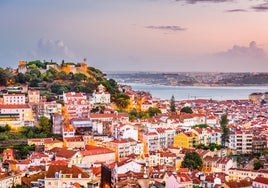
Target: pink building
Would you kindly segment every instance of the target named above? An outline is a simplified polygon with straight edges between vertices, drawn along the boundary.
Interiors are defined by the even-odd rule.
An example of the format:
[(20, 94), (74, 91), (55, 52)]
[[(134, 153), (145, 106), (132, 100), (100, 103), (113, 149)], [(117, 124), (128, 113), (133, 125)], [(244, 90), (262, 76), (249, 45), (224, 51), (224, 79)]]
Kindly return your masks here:
[(73, 119), (74, 118), (89, 118), (90, 116), (90, 114), (91, 106), (89, 101), (85, 95), (81, 93), (69, 92), (71, 93), (65, 93), (63, 94), (63, 98), (64, 102), (66, 115), (69, 120)]

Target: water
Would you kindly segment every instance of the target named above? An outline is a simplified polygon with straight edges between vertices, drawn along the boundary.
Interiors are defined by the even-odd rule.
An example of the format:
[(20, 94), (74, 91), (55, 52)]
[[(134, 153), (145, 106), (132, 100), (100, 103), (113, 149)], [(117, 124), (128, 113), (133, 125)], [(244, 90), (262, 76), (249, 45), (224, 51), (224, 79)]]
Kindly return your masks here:
[(150, 85), (138, 83), (125, 83), (123, 84), (130, 85), (134, 91), (135, 90), (147, 91), (151, 93), (153, 97), (164, 99), (170, 99), (173, 94), (176, 100), (199, 99), (203, 99), (224, 100), (229, 100), (248, 99), (248, 97), (251, 93), (258, 92), (268, 92), (268, 86), (248, 86), (238, 87), (240, 86), (234, 87), (210, 87), (188, 86), (172, 86), (154, 85)]

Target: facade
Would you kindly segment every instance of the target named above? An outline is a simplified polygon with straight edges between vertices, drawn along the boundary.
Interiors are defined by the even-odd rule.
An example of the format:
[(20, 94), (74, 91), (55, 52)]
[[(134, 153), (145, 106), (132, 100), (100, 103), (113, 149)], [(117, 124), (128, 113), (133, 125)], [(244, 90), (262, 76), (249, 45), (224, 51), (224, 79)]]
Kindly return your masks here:
[(255, 179), (257, 177), (261, 176), (265, 178), (268, 178), (268, 170), (251, 170), (239, 168), (232, 168), (230, 169), (229, 170), (229, 180), (239, 180), (248, 178)]
[(4, 94), (3, 97), (3, 103), (6, 104), (17, 105), (15, 104), (21, 105), (26, 103), (26, 98), (25, 94)]
[(213, 143), (220, 145), (221, 143), (221, 131), (217, 129), (213, 128), (215, 129), (209, 128), (194, 128), (196, 129), (192, 129), (191, 131), (198, 135), (200, 144), (204, 144), (206, 146)]
[(122, 139), (120, 140), (115, 140), (108, 142), (106, 142), (104, 143), (105, 147), (115, 152), (116, 160), (116, 161), (120, 161), (123, 158), (129, 156), (129, 155), (134, 153), (135, 150), (134, 149), (137, 144), (137, 141), (129, 139)]
[(98, 103), (103, 104), (110, 104), (110, 99), (111, 97), (109, 92), (105, 91), (105, 88), (101, 83), (98, 87), (98, 91), (94, 92), (92, 96), (92, 100), (94, 104)]
[(62, 129), (64, 121), (64, 118), (62, 114), (53, 114), (52, 117), (52, 124), (53, 122), (52, 129), (52, 133), (55, 134), (62, 134)]
[(0, 188), (9, 188), (16, 185), (21, 185), (21, 175), (19, 174), (10, 174), (10, 175), (6, 173), (0, 173)]
[(44, 116), (50, 119), (53, 114), (61, 114), (62, 112), (62, 106), (61, 104), (56, 102), (57, 101), (52, 101), (50, 102), (40, 102), (38, 105), (38, 107), (37, 112), (39, 117)]
[(174, 147), (192, 148), (194, 148), (194, 146), (199, 144), (199, 139), (197, 135), (195, 133), (191, 132), (182, 132), (174, 136)]
[(129, 119), (128, 113), (110, 113), (105, 114), (92, 114), (91, 113), (90, 118), (93, 122), (93, 120), (106, 121), (113, 121), (117, 120), (119, 122), (126, 123), (130, 120)]
[(80, 185), (84, 187), (88, 187), (88, 183), (92, 181), (93, 177), (93, 174), (89, 174), (85, 172), (80, 168), (74, 165), (50, 165), (47, 171), (45, 179), (45, 187), (56, 188), (68, 188), (72, 187), (76, 184)]
[(168, 165), (171, 166), (175, 166), (176, 158), (177, 157), (176, 154), (166, 151), (159, 151), (155, 152), (150, 152), (148, 160), (149, 160), (149, 164), (150, 168), (152, 166), (164, 165), (164, 166)]
[(122, 138), (122, 139), (126, 139), (130, 138), (135, 140), (138, 141), (138, 130), (133, 127), (134, 126), (128, 125), (124, 125), (120, 126), (119, 124), (119, 127), (115, 127), (116, 130), (114, 131), (115, 133), (115, 137), (119, 139)]
[(144, 153), (148, 153), (152, 151), (155, 151), (160, 148), (159, 141), (159, 137), (157, 132), (155, 131), (151, 131), (149, 132), (145, 132), (143, 135), (144, 151)]
[(0, 125), (4, 126), (5, 125), (7, 124), (15, 127), (28, 126), (34, 126), (34, 119), (32, 110), (30, 106), (26, 104), (13, 105), (9, 104), (3, 104), (1, 105), (0, 106)]
[(31, 104), (38, 104), (40, 101), (40, 91), (38, 90), (29, 90), (28, 93), (28, 102)]
[(156, 130), (159, 136), (159, 147), (162, 148), (167, 148), (171, 146), (173, 146), (175, 133), (175, 130), (171, 128), (157, 128)]
[(85, 99), (81, 99), (73, 98), (74, 99), (70, 99), (64, 104), (66, 115), (66, 117), (70, 120), (74, 119), (75, 118), (89, 118), (90, 116), (91, 106), (89, 100)]
[(265, 149), (267, 149), (267, 144), (266, 135), (260, 135), (256, 136), (253, 136), (252, 139), (252, 153), (258, 154), (262, 154)]
[(203, 160), (203, 168), (205, 172), (213, 172), (217, 173), (218, 172), (222, 172), (227, 174), (229, 173), (229, 169), (236, 167), (236, 163), (232, 160), (226, 157), (216, 157), (206, 156)]
[(91, 164), (103, 162), (107, 163), (111, 163), (115, 162), (115, 152), (109, 149), (101, 147), (89, 146), (87, 146), (85, 150), (81, 150), (80, 153), (81, 153), (83, 157), (82, 158), (81, 164)]
[(253, 134), (249, 131), (236, 131), (232, 133), (230, 133), (229, 146), (229, 148), (236, 152), (238, 154), (248, 154), (252, 153), (252, 142)]
[(253, 188), (264, 188), (268, 187), (268, 178), (266, 178), (259, 176), (260, 177), (256, 177), (253, 181), (252, 184)]

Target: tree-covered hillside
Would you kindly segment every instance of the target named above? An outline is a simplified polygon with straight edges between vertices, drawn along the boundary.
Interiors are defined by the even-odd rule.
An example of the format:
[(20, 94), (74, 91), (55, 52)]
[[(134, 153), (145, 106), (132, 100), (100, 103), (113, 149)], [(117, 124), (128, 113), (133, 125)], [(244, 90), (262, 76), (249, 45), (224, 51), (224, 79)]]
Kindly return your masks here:
[[(99, 84), (103, 84), (111, 94), (113, 100), (120, 92), (116, 82), (112, 79), (106, 79), (106, 75), (100, 70), (93, 67), (85, 66), (86, 69), (82, 69), (81, 64), (69, 63), (63, 63), (59, 64), (55, 62), (41, 62), (40, 60), (36, 60), (25, 63), (23, 71), (20, 69), (0, 68), (0, 85), (3, 86), (18, 86), (27, 84), (31, 88), (45, 91), (43, 93), (47, 96), (49, 101), (51, 95), (58, 95), (68, 91), (82, 92), (92, 94), (93, 92)], [(75, 74), (71, 69), (76, 69)]]

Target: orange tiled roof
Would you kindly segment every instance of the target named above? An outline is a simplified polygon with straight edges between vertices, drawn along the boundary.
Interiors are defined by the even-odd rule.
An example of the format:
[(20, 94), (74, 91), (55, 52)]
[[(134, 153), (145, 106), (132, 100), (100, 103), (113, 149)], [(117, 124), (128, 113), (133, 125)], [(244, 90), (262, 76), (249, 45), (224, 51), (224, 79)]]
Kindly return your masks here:
[(72, 174), (72, 178), (78, 178), (79, 174), (80, 174), (82, 178), (89, 178), (89, 175), (86, 173), (82, 171), (82, 169), (74, 165), (73, 165), (70, 167), (67, 166), (69, 165), (50, 165), (47, 171), (46, 176), (48, 178), (53, 178), (55, 177), (55, 173), (61, 171), (62, 174)]
[(18, 109), (25, 108), (29, 108), (31, 107), (27, 104), (0, 104), (0, 109)]

